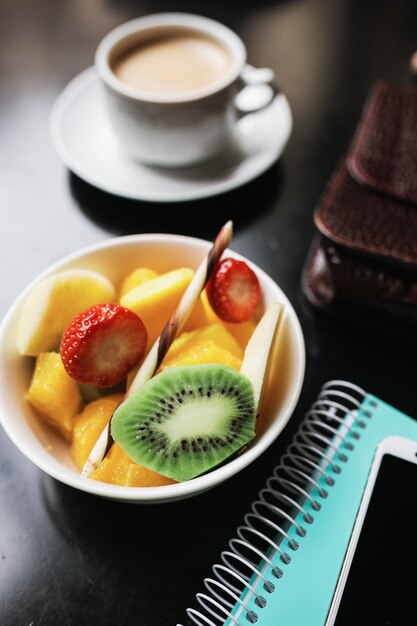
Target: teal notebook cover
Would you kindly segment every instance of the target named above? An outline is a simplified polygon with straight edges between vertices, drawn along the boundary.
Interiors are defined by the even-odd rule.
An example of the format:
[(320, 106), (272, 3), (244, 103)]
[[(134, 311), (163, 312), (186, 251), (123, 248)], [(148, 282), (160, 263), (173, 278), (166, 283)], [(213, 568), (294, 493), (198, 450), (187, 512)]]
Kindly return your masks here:
[[(286, 456), (291, 473), (284, 473), (279, 469), (277, 475), (285, 478), (285, 485), (291, 480), (306, 491), (309, 497), (304, 497), (299, 489), (288, 492), (302, 509), (293, 508), (292, 517), (295, 523), (286, 523), (283, 516), (275, 515), (273, 507), (264, 517), (283, 529), (285, 535), (277, 533), (273, 542), (292, 560), (286, 564), (277, 550), (271, 547), (249, 577), (250, 570), (240, 559), (232, 558), (233, 546), (238, 549), (238, 554), (248, 561), (247, 550), (242, 552), (242, 539), (249, 540), (250, 533), (231, 541), (231, 549), (222, 554), (223, 563), (212, 568), (219, 576), (206, 580), (207, 591), (196, 596), (201, 607), (186, 611), (193, 622), (202, 626), (246, 626), (254, 622), (260, 626), (324, 626), (331, 603), (377, 446), (385, 437), (395, 435), (417, 440), (417, 422), (374, 396), (363, 392), (349, 383), (337, 381), (326, 384), (308, 414)], [(310, 461), (316, 457), (310, 451), (321, 444), (322, 460), (316, 467)], [(311, 454), (303, 462), (299, 453), (304, 451)], [(280, 493), (273, 479), (266, 484)], [(303, 480), (308, 473), (310, 480)]]

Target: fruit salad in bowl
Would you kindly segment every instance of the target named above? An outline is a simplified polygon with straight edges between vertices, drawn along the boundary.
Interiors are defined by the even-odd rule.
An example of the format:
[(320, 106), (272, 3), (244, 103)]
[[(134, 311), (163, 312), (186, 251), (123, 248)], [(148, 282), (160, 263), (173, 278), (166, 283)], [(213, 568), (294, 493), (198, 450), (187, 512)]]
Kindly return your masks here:
[(161, 502), (193, 495), (216, 485), (246, 466), (273, 442), (288, 420), (298, 398), (304, 374), (304, 345), (301, 330), (293, 308), (279, 287), (258, 267), (226, 248), (230, 237), (225, 226), (214, 243), (173, 235), (141, 235), (116, 238), (81, 251), (56, 264), (27, 287), (6, 315), (0, 330), (0, 416), (4, 429), (19, 449), (40, 468), (68, 485), (105, 497), (136, 502)]

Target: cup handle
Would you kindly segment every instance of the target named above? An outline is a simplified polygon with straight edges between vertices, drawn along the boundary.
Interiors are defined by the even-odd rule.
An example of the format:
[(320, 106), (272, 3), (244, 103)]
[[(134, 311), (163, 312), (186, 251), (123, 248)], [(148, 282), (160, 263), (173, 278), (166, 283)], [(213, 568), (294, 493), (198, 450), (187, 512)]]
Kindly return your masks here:
[(276, 81), (273, 70), (269, 68), (256, 68), (248, 64), (246, 64), (242, 72), (240, 78), (240, 88), (235, 97), (234, 105), (239, 118), (262, 110), (268, 107), (279, 93), (281, 93), (281, 89)]

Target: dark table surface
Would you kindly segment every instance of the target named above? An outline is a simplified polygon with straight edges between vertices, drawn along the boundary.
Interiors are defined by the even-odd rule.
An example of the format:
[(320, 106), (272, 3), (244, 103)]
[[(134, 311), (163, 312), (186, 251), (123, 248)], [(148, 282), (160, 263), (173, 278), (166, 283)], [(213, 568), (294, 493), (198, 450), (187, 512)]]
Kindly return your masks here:
[[(307, 355), (305, 384), (296, 413), (278, 440), (251, 466), (215, 490), (190, 500), (167, 505), (133, 506), (105, 501), (73, 490), (44, 475), (18, 452), (2, 431), (0, 437), (0, 623), (5, 626), (118, 625), (170, 626), (185, 621), (184, 612), (202, 586), (202, 581), (287, 444), (305, 410), (326, 378), (349, 378), (412, 415), (417, 416), (415, 342), (392, 327), (384, 330), (318, 315), (303, 302), (299, 292), (300, 274), (313, 232), (312, 210), (337, 160), (347, 146), (371, 82), (381, 77), (400, 82), (408, 82), (408, 59), (416, 46), (417, 5), (414, 0), (351, 2), (347, 0), (241, 1), (228, 3), (218, 0), (161, 1), (95, 0), (2, 0), (0, 20), (0, 316), (4, 313), (20, 290), (40, 271), (65, 254), (105, 238), (127, 233), (167, 231), (211, 238), (222, 221), (233, 215), (236, 227), (233, 247), (253, 260), (277, 280), (295, 306), (305, 334)], [(52, 148), (48, 127), (50, 109), (56, 97), (72, 77), (92, 63), (95, 47), (104, 34), (114, 26), (136, 16), (172, 8), (208, 15), (233, 27), (246, 42), (252, 64), (273, 67), (286, 91), (294, 113), (294, 131), (282, 160), (258, 180), (223, 197), (185, 205), (171, 206), (137, 203), (112, 197), (86, 184), (67, 172)]]

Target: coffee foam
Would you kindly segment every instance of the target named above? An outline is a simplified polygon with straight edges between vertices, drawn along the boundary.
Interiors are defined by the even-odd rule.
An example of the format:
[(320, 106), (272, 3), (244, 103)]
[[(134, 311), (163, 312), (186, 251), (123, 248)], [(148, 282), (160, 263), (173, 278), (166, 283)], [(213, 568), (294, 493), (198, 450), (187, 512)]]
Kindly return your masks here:
[(223, 79), (231, 72), (233, 65), (233, 59), (226, 47), (214, 39), (202, 34), (191, 32), (168, 32), (156, 36), (149, 40), (131, 47), (116, 57), (112, 63), (112, 69), (117, 78), (128, 86), (141, 92), (157, 94), (181, 94), (195, 91), (215, 84)]

